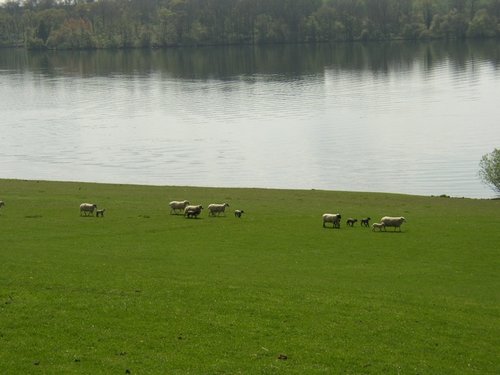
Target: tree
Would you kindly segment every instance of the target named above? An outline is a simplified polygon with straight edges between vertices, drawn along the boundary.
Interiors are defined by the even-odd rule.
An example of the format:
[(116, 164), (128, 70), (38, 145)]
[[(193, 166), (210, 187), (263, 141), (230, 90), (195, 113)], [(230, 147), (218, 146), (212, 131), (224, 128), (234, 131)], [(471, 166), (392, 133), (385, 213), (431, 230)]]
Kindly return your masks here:
[(495, 19), (489, 15), (486, 10), (482, 9), (483, 10), (478, 11), (470, 23), (467, 32), (468, 37), (482, 38), (495, 37)]
[(479, 164), (480, 168), (479, 175), (483, 182), (491, 187), (495, 191), (500, 194), (500, 149), (495, 149), (491, 153), (483, 155), (483, 156)]

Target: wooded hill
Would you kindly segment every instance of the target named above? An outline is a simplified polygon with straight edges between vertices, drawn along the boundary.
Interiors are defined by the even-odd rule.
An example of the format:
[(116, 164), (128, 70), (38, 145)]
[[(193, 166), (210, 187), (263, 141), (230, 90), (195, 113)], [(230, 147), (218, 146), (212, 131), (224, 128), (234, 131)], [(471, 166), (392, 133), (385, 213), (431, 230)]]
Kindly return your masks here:
[(0, 46), (24, 46), (31, 49), (45, 49), (130, 48), (134, 47), (155, 48), (175, 46), (276, 43), (331, 42), (360, 40), (490, 38), (500, 37), (500, 0), (98, 0), (16, 0), (3, 3), (0, 7)]

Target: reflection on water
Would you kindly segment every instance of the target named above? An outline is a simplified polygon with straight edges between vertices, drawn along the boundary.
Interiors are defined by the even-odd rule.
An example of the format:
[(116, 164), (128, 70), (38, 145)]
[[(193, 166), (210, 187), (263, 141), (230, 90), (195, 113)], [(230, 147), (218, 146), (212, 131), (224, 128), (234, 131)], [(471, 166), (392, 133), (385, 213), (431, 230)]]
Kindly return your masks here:
[(3, 178), (18, 178), (176, 185), (239, 186), (398, 192), (416, 194), (444, 194), (473, 197), (488, 197), (493, 195), (477, 178), (478, 163), (482, 155), (500, 146), (499, 70), (500, 46), (498, 42), (475, 43), (406, 43), (214, 48), (46, 53), (27, 53), (23, 51), (0, 51), (0, 142), (0, 166)]

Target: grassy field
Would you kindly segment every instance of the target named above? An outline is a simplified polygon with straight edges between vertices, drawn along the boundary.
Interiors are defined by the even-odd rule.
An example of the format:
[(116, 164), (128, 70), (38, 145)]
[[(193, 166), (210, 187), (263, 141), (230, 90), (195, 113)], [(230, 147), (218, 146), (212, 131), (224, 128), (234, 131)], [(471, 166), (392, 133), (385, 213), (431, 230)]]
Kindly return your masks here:
[[(0, 180), (0, 199), (7, 203), (0, 211), (0, 374), (500, 374), (500, 200), (453, 199), (389, 194), (282, 190), (163, 187)], [(231, 205), (227, 217), (209, 217), (205, 211), (197, 220), (169, 214), (168, 201), (184, 199), (204, 205), (226, 201)], [(345, 227), (345, 218), (369, 216), (377, 220), (383, 215), (406, 216), (402, 233), (378, 233), (364, 227)], [(78, 207), (81, 202), (93, 202), (106, 209), (105, 218), (80, 217)], [(340, 229), (322, 228), (321, 215), (325, 212), (340, 212), (344, 218)], [(236, 208), (246, 211), (240, 220), (231, 215)]]

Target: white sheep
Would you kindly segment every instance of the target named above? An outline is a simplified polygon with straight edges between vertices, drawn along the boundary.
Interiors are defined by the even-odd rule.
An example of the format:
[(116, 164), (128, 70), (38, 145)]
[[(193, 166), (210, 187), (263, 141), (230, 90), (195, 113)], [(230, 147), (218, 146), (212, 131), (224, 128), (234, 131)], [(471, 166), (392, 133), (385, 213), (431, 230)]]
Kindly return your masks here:
[(104, 217), (104, 215), (105, 209), (100, 209), (96, 210), (96, 217)]
[(80, 216), (82, 216), (82, 213), (86, 216), (90, 215), (93, 216), (94, 210), (98, 209), (96, 204), (88, 203), (82, 203), (80, 206)]
[(384, 224), (384, 227), (394, 227), (395, 232), (397, 227), (401, 232), (401, 225), (407, 220), (403, 217), (391, 217), (385, 216), (379, 221)]
[(201, 205), (189, 205), (185, 207), (184, 212), (184, 216), (188, 218), (197, 218), (203, 208)]
[(378, 227), (379, 231), (385, 230), (385, 225), (382, 223), (373, 223), (372, 226), (372, 231), (375, 231)]
[(341, 215), (337, 213), (337, 214), (324, 213), (322, 217), (323, 219), (323, 227), (326, 227), (326, 223), (332, 223), (334, 229), (335, 228), (340, 228), (340, 225)]
[(215, 216), (215, 214), (219, 215), (220, 213), (224, 213), (225, 216), (225, 208), (230, 206), (229, 205), (228, 203), (223, 203), (221, 204), (209, 204), (208, 208), (209, 212), (210, 215)]
[(169, 205), (171, 209), (171, 214), (173, 213), (175, 214), (177, 210), (183, 211), (190, 203), (189, 201), (185, 200), (183, 201), (171, 201), (169, 204)]

